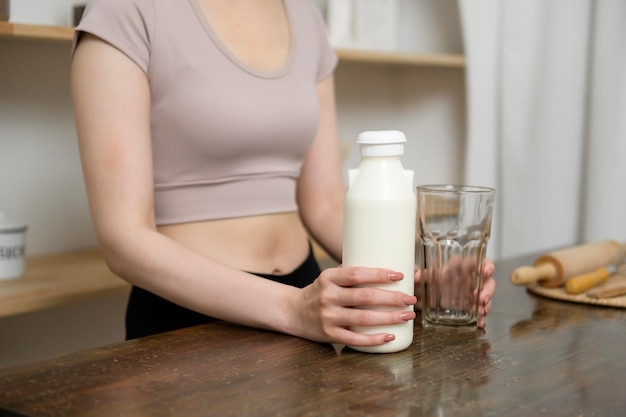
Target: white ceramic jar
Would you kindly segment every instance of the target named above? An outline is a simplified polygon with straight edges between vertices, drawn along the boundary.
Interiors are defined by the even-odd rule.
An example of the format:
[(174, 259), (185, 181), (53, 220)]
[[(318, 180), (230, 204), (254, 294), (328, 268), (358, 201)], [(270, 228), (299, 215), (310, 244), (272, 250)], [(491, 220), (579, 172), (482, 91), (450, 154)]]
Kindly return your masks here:
[(19, 278), (24, 274), (25, 266), (25, 239), (26, 225), (16, 220), (8, 218), (4, 213), (0, 212), (0, 280), (7, 280)]

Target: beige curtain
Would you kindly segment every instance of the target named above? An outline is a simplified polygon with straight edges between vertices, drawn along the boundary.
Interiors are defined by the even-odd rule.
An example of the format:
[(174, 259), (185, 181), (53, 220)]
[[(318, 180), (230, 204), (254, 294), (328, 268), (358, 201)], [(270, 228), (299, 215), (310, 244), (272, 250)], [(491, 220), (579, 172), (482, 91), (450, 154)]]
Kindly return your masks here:
[(459, 0), (467, 62), (468, 131), (465, 173), (465, 182), (496, 186), (498, 197), (491, 257), (502, 258), (608, 238), (626, 241), (626, 142), (626, 2), (619, 0), (487, 0), (480, 2)]

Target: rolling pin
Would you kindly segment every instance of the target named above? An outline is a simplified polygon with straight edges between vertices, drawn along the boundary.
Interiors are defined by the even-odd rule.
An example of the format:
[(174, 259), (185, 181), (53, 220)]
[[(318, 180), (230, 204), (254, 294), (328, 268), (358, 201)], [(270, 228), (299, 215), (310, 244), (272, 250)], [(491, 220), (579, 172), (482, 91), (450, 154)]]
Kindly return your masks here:
[(537, 258), (532, 266), (521, 267), (513, 271), (510, 276), (511, 282), (516, 285), (526, 285), (537, 283), (545, 287), (557, 287), (563, 284), (567, 279), (611, 264), (621, 249), (621, 245), (617, 242), (612, 240), (606, 240), (573, 247), (545, 254)]
[(584, 274), (572, 277), (565, 282), (565, 289), (570, 294), (580, 294), (597, 285), (606, 281), (611, 275), (616, 273), (620, 270), (626, 270), (626, 265), (622, 265), (626, 251), (626, 245), (623, 245), (616, 256), (611, 265), (604, 266), (591, 272), (584, 273)]

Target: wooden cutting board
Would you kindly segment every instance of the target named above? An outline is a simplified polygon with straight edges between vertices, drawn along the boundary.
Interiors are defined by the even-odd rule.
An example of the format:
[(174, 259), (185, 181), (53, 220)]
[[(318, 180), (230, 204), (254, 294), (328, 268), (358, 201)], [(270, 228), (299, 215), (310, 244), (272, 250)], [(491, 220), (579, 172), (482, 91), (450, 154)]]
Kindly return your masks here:
[[(578, 303), (604, 306), (611, 307), (626, 308), (626, 295), (619, 296), (611, 298), (590, 298), (586, 293), (573, 295), (566, 292), (564, 287), (551, 288), (543, 287), (537, 284), (528, 286), (528, 291), (534, 294), (554, 299), (571, 302)], [(626, 286), (626, 276), (622, 275), (613, 275), (608, 278), (606, 282), (595, 287), (591, 290), (607, 289), (617, 286)]]

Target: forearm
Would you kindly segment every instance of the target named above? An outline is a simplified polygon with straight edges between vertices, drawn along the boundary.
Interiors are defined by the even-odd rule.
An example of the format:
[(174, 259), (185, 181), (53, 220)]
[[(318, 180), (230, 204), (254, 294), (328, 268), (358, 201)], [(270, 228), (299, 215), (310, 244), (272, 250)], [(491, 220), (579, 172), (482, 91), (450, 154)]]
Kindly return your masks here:
[(173, 240), (150, 229), (141, 229), (132, 233), (120, 234), (102, 244), (107, 262), (111, 270), (130, 283), (143, 288), (182, 306), (207, 315), (249, 326), (287, 332), (290, 326), (285, 320), (293, 313), (288, 310), (297, 294), (292, 288), (231, 268), (188, 249)]

